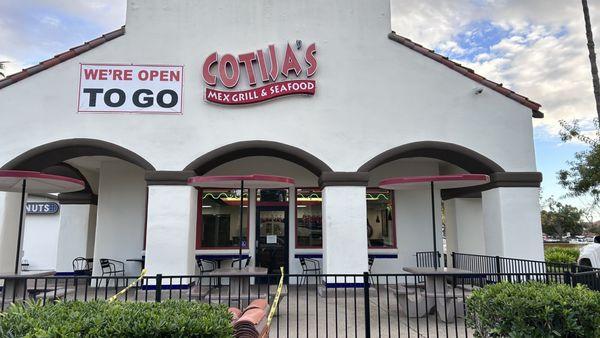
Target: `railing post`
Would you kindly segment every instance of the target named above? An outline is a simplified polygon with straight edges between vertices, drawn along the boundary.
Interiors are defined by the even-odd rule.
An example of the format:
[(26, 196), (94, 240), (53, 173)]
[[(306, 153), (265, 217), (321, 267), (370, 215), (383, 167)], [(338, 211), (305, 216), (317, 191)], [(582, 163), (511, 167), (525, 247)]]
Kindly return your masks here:
[(564, 283), (568, 285), (573, 286), (572, 273), (569, 271), (565, 271), (564, 274)]
[(452, 263), (452, 268), (456, 268), (456, 265), (455, 252), (453, 252), (451, 253)]
[(162, 274), (157, 274), (156, 277), (156, 289), (155, 302), (159, 303), (161, 302), (162, 286)]
[(497, 277), (497, 282), (500, 282), (501, 280), (501, 275), (500, 277), (501, 269), (500, 258), (499, 256), (495, 256), (495, 261)]
[(364, 272), (363, 277), (364, 306), (365, 326), (365, 336), (366, 338), (370, 338), (371, 337), (370, 330), (371, 330), (370, 326), (370, 306), (369, 293), (370, 285), (369, 280), (370, 282), (369, 274), (368, 272)]

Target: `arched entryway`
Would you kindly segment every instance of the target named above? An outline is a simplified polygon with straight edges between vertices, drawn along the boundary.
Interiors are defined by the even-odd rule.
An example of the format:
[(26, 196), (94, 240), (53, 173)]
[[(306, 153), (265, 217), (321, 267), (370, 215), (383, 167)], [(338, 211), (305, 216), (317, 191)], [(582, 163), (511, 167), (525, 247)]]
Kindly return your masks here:
[[(98, 258), (108, 258), (124, 261), (131, 258), (142, 258), (145, 229), (147, 189), (145, 179), (146, 171), (155, 169), (147, 160), (130, 150), (107, 141), (85, 138), (75, 138), (55, 141), (30, 149), (3, 165), (1, 169), (13, 169), (38, 171), (82, 179), (86, 183), (83, 191), (57, 195), (60, 206), (60, 223), (58, 232), (52, 235), (57, 237), (56, 264), (54, 268), (59, 274), (73, 274), (72, 260), (77, 257), (94, 258), (94, 274), (101, 274)], [(140, 267), (138, 263), (126, 263), (125, 268), (129, 274), (138, 274)]]
[[(431, 196), (429, 190), (414, 190), (389, 192), (376, 190), (378, 183), (383, 179), (401, 176), (429, 176), (471, 173), (492, 175), (505, 172), (503, 168), (491, 159), (471, 149), (457, 144), (434, 141), (421, 141), (398, 146), (382, 152), (363, 164), (357, 171), (369, 174), (369, 184), (367, 192), (371, 199), (367, 198), (367, 226), (372, 229), (369, 233), (370, 252), (397, 252), (397, 259), (376, 260), (374, 271), (401, 271), (401, 267), (415, 265), (415, 252), (432, 251), (431, 208)], [(473, 253), (485, 253), (484, 244), (481, 192), (463, 194), (459, 202), (459, 209), (455, 207), (457, 198), (447, 203), (442, 203), (442, 196), (453, 195), (451, 190), (445, 191), (435, 190), (435, 214), (437, 226), (436, 235), (438, 243), (445, 243), (447, 252), (458, 250), (459, 241)], [(393, 222), (381, 222), (382, 216), (390, 213), (381, 208), (392, 209)], [(386, 196), (385, 200), (378, 200), (372, 196)], [(469, 232), (469, 237), (460, 234)], [(446, 226), (443, 229), (442, 218)], [(387, 243), (383, 246), (378, 244)]]
[[(275, 267), (284, 262), (285, 270), (294, 273), (302, 272), (296, 255), (322, 252), (321, 203), (321, 191), (319, 187), (319, 179), (323, 173), (333, 171), (327, 164), (315, 156), (300, 148), (272, 141), (255, 140), (234, 143), (211, 151), (190, 163), (184, 170), (193, 171), (197, 175), (233, 175), (262, 174), (291, 177), (297, 182), (295, 188), (275, 190), (251, 189), (243, 191), (247, 203), (244, 236), (247, 247), (243, 252), (252, 257), (251, 264), (269, 267)], [(198, 258), (210, 259), (212, 255), (236, 255), (237, 251), (233, 243), (238, 242), (239, 224), (238, 212), (239, 208), (239, 191), (225, 191), (217, 189), (204, 189), (199, 191), (196, 236), (196, 253)], [(223, 223), (227, 224), (226, 229), (222, 229)], [(225, 261), (221, 264), (230, 264)]]

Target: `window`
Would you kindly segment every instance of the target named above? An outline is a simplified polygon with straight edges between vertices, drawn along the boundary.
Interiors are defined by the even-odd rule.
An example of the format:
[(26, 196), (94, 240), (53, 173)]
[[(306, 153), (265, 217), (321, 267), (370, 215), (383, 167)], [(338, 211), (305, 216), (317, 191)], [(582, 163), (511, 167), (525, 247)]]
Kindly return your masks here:
[(366, 199), (367, 207), (367, 233), (369, 241), (369, 247), (376, 248), (393, 248), (396, 246), (395, 235), (395, 229), (393, 215), (393, 200), (392, 193), (386, 190), (374, 189), (367, 189)]
[(304, 189), (298, 188), (296, 191), (297, 220), (296, 221), (296, 247), (301, 248), (322, 248), (322, 198), (321, 191), (317, 189)]
[[(198, 192), (200, 197), (198, 205), (197, 234), (196, 247), (205, 249), (208, 248), (239, 248), (240, 216), (240, 190), (204, 189)], [(242, 243), (244, 248), (248, 248), (248, 191), (244, 190), (243, 224), (242, 229)]]

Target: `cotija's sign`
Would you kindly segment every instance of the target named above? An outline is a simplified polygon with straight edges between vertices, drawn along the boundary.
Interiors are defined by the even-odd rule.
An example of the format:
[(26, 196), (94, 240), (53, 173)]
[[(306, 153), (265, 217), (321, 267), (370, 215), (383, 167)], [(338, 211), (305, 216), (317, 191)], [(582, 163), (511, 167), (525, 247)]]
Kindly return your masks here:
[[(226, 54), (219, 56), (216, 52), (209, 55), (206, 59), (203, 66), (203, 77), (206, 84), (205, 99), (210, 102), (228, 105), (235, 105), (256, 103), (283, 96), (297, 94), (314, 95), (316, 87), (315, 81), (310, 79), (317, 71), (316, 46), (313, 42), (302, 53), (300, 60), (293, 48), (287, 43), (284, 53), (279, 53), (274, 45), (269, 45), (266, 50), (259, 50), (235, 56), (231, 54)], [(241, 77), (245, 77), (249, 89), (236, 90)], [(302, 42), (296, 41), (296, 49), (302, 52)], [(219, 90), (214, 88), (219, 84), (231, 90)], [(259, 81), (263, 84), (257, 87)], [(277, 81), (280, 77), (284, 80)]]

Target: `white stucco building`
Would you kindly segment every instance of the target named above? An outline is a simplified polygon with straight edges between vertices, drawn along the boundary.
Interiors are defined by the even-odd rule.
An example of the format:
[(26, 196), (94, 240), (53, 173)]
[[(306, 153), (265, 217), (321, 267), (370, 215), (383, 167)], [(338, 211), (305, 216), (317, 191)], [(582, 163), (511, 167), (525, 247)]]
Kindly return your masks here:
[[(4, 118), (0, 128), (0, 164), (3, 169), (35, 170), (81, 178), (87, 183), (84, 191), (58, 195), (61, 206), (57, 245), (56, 272), (71, 273), (71, 261), (78, 256), (95, 258), (94, 274), (100, 273), (98, 258), (123, 260), (143, 257), (150, 274), (194, 274), (197, 257), (223, 259), (237, 255), (239, 190), (197, 189), (186, 184), (189, 177), (207, 175), (265, 174), (292, 177), (296, 187), (281, 191), (249, 189), (244, 223), (244, 253), (251, 257), (251, 264), (271, 267), (283, 264), (292, 274), (300, 271), (298, 257), (323, 257), (323, 273), (361, 273), (367, 269), (369, 255), (376, 258), (372, 272), (401, 272), (403, 266), (414, 265), (414, 252), (432, 250), (429, 190), (388, 192), (377, 188), (378, 182), (388, 177), (469, 173), (489, 174), (492, 182), (482, 187), (436, 191), (438, 237), (441, 244), (442, 204), (444, 200), (448, 251), (537, 259), (543, 258), (538, 196), (541, 174), (536, 169), (531, 118), (543, 118), (539, 105), (391, 31), (389, 0), (295, 1), (128, 0), (126, 26), (0, 81), (0, 112)], [(0, 194), (0, 272), (13, 269), (19, 194)], [(131, 262), (125, 266), (129, 274), (137, 274), (139, 266)], [(261, 102), (266, 98), (292, 93), (302, 93)]]

